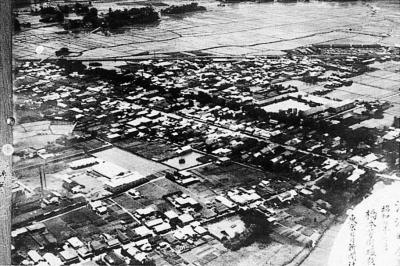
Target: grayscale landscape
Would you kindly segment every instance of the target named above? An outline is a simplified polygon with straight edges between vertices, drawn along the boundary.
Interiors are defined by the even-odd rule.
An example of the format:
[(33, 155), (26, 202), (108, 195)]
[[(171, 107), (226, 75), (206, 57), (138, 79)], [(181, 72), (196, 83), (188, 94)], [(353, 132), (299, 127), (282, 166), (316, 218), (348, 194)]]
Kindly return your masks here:
[(158, 1), (17, 1), (14, 10), (14, 105), (17, 123), (14, 127), (12, 249), (13, 265), (202, 265), (346, 266), (399, 265), (400, 243), (400, 200), (398, 196), (400, 176), (400, 2), (395, 0), (347, 1)]

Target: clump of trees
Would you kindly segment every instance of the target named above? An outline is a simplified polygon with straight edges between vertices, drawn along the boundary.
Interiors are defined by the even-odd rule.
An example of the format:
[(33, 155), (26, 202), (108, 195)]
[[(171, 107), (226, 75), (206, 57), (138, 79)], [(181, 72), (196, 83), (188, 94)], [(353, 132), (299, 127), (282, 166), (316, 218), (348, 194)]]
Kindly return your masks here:
[(368, 170), (363, 176), (361, 176), (358, 182), (350, 186), (346, 178), (340, 178), (336, 179), (330, 178), (324, 179), (319, 182), (318, 185), (326, 190), (327, 194), (317, 193), (314, 198), (319, 198), (330, 203), (332, 207), (330, 211), (334, 214), (341, 214), (348, 209), (348, 206), (358, 204), (368, 194), (373, 186), (376, 182), (376, 178), (373, 172)]
[[(89, 4), (84, 4), (77, 2), (73, 5), (69, 4), (62, 5), (58, 4), (57, 6), (57, 10), (61, 12), (65, 15), (68, 15), (73, 12), (78, 15), (83, 15), (89, 12), (90, 7), (92, 6), (91, 2), (87, 3)], [(41, 11), (43, 8), (42, 6)]]
[(189, 12), (206, 11), (206, 8), (203, 6), (199, 6), (198, 3), (195, 2), (195, 3), (186, 4), (178, 6), (173, 5), (161, 11), (162, 14), (168, 14), (166, 15), (173, 14), (180, 14)]
[(144, 24), (156, 22), (160, 19), (158, 12), (152, 7), (135, 8), (120, 10), (113, 10), (110, 8), (108, 13), (103, 16), (99, 17), (97, 8), (91, 7), (92, 6), (90, 1), (89, 4), (82, 4), (77, 2), (73, 5), (62, 5), (42, 7), (40, 9), (32, 10), (31, 13), (36, 15), (40, 15), (41, 17), (40, 21), (45, 23), (54, 22), (58, 22), (62, 23), (67, 16), (73, 12), (84, 17), (81, 19), (67, 20), (69, 21), (63, 24), (64, 29), (68, 30), (80, 28), (84, 27), (95, 28), (101, 27), (114, 29), (135, 24)]
[(116, 29), (125, 26), (129, 26), (135, 24), (146, 24), (155, 22), (160, 19), (159, 14), (155, 11), (153, 7), (145, 7), (141, 8), (136, 8), (120, 10), (119, 9), (114, 11), (110, 8), (108, 13), (103, 17), (98, 17), (98, 10), (94, 8), (85, 9), (85, 13), (82, 20), (72, 20), (64, 24), (64, 29), (74, 29), (84, 27), (96, 28), (101, 27), (105, 28)]
[(65, 74), (69, 74), (75, 72), (79, 73), (80, 74), (84, 73), (85, 69), (86, 71), (86, 66), (80, 61), (74, 60), (71, 60), (61, 59), (57, 61), (58, 66), (59, 66), (65, 70)]
[(13, 26), (14, 32), (18, 32), (22, 30), (21, 29), (25, 27), (25, 28), (29, 28), (31, 27), (31, 23), (29, 22), (25, 22), (21, 23), (18, 18), (18, 13), (14, 13), (12, 14), (13, 22)]
[(21, 25), (19, 21), (15, 16), (14, 19), (13, 23), (14, 29), (14, 31), (17, 32), (21, 30)]
[(78, 3), (75, 3), (74, 7), (74, 11), (77, 15), (81, 15), (89, 13), (91, 4), (91, 2), (88, 3), (90, 4), (84, 5), (86, 4), (82, 4), (77, 2)]
[(158, 12), (155, 11), (153, 7), (144, 7), (142, 8), (134, 8), (121, 10), (117, 10), (113, 11), (110, 9), (108, 13), (104, 19), (105, 25), (113, 29), (134, 24), (144, 24), (156, 22), (160, 19)]
[(96, 27), (100, 25), (100, 21), (98, 16), (98, 12), (96, 8), (90, 8), (86, 14), (85, 12), (85, 14), (82, 21), (85, 24), (91, 23), (92, 25), (92, 26)]
[(48, 7), (41, 7), (41, 10), (40, 8), (39, 13), (41, 17), (40, 22), (48, 23), (53, 22), (60, 22), (64, 21), (64, 14), (57, 8), (50, 6)]
[(246, 224), (246, 230), (241, 234), (233, 238), (224, 241), (224, 246), (232, 250), (239, 250), (240, 248), (248, 246), (256, 242), (264, 243), (270, 241), (269, 235), (272, 231), (272, 226), (262, 214), (255, 210), (251, 209), (241, 213), (241, 217), (242, 221)]
[(64, 47), (55, 52), (56, 56), (65, 56), (69, 54), (70, 54), (70, 52), (68, 48)]

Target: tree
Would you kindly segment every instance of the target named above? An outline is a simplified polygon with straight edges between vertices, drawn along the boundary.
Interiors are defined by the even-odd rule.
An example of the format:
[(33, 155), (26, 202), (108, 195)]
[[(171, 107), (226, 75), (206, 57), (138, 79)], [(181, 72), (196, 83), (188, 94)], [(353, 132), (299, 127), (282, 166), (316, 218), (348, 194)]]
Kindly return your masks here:
[(16, 18), (14, 18), (14, 31), (17, 32), (21, 30), (21, 25), (18, 19)]
[(384, 112), (382, 108), (379, 108), (375, 111), (374, 116), (376, 118), (381, 119), (385, 116), (384, 115), (383, 116)]
[(302, 204), (306, 207), (311, 209), (313, 206), (313, 202), (310, 200), (306, 198), (304, 198), (302, 202)]
[(90, 8), (89, 12), (88, 13), (84, 15), (83, 19), (82, 19), (85, 24), (90, 23), (92, 23), (93, 28), (94, 27), (98, 27), (100, 25), (100, 21), (98, 17), (98, 10), (95, 8)]

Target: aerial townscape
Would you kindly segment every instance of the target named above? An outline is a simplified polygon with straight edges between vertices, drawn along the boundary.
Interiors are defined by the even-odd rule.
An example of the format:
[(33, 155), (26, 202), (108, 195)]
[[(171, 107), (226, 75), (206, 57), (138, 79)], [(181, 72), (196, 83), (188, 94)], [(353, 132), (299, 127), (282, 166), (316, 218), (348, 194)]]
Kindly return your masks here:
[[(56, 266), (61, 265), (291, 265), (317, 266), (330, 265), (397, 265), (400, 244), (388, 248), (388, 241), (399, 241), (400, 200), (374, 209), (365, 206), (376, 199), (378, 186), (388, 188), (396, 185), (400, 178), (400, 6), (396, 0), (368, 1), (199, 1), (111, 1), (16, 1), (14, 17), (14, 105), (17, 123), (14, 127), (12, 249), (12, 265)], [(358, 245), (359, 235), (365, 237), (362, 245)]]

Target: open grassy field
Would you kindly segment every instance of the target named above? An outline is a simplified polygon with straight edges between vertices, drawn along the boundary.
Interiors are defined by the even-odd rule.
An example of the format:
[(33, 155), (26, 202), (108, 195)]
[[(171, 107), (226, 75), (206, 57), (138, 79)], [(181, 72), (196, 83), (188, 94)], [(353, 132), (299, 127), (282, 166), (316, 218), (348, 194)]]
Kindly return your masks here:
[(134, 153), (144, 157), (145, 158), (154, 160), (158, 161), (162, 161), (176, 156), (175, 147), (169, 144), (160, 141), (150, 142), (144, 141), (140, 141), (133, 139), (126, 139), (116, 143), (117, 146), (123, 149)]
[(249, 185), (253, 183), (257, 182), (266, 177), (266, 176), (263, 172), (241, 165), (234, 163), (224, 166), (220, 166), (213, 164), (201, 167), (191, 170), (191, 172), (195, 174), (200, 176), (209, 182), (213, 188), (224, 187), (229, 188), (235, 185)]
[(124, 193), (112, 198), (114, 199), (113, 200), (122, 206), (130, 212), (133, 213), (138, 209), (146, 207), (145, 205), (141, 204), (138, 200), (134, 200), (132, 197), (125, 193)]
[(298, 246), (294, 246), (286, 244), (281, 244), (277, 242), (272, 242), (268, 244), (255, 243), (247, 247), (244, 247), (237, 251), (229, 251), (221, 255), (216, 259), (209, 264), (210, 265), (230, 266), (249, 265), (258, 265), (277, 266), (284, 265), (292, 259), (295, 255), (303, 249)]
[(194, 184), (188, 187), (187, 189), (194, 194), (195, 194), (198, 199), (202, 202), (212, 201), (215, 197), (217, 193), (217, 192), (211, 189), (210, 190), (209, 183), (207, 180), (201, 180), (203, 181)]
[(173, 206), (167, 203), (162, 197), (164, 195), (184, 190), (183, 188), (169, 180), (164, 178), (156, 180), (143, 185), (137, 188), (137, 189), (144, 197), (136, 201), (144, 207), (147, 206), (152, 205), (160, 209), (165, 209), (168, 205), (168, 209)]
[(213, 239), (210, 239), (206, 244), (202, 245), (180, 255), (185, 259), (185, 260), (191, 263), (197, 263), (194, 265), (216, 265), (218, 264), (214, 264), (216, 259), (223, 254), (227, 252), (227, 249), (219, 242)]
[(17, 149), (21, 149), (29, 147), (33, 147), (37, 149), (43, 148), (49, 143), (54, 142), (55, 140), (72, 132), (73, 128), (73, 124), (59, 125), (52, 125), (50, 121), (40, 121), (38, 122), (26, 123), (20, 124), (14, 127), (13, 130), (14, 143)]
[(326, 228), (326, 223), (329, 222), (328, 217), (318, 212), (308, 208), (302, 205), (299, 204), (297, 205), (290, 206), (286, 212), (290, 214), (295, 217), (296, 217), (297, 222), (298, 223), (304, 226), (316, 229), (318, 229), (322, 230)]

